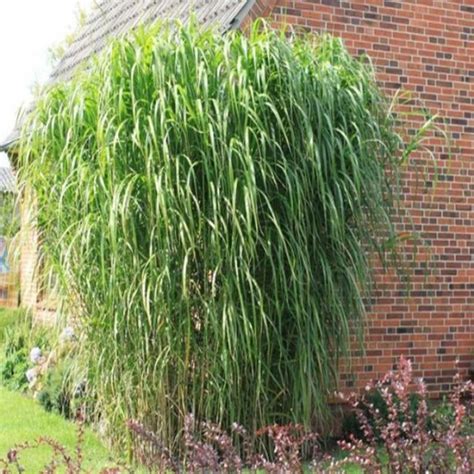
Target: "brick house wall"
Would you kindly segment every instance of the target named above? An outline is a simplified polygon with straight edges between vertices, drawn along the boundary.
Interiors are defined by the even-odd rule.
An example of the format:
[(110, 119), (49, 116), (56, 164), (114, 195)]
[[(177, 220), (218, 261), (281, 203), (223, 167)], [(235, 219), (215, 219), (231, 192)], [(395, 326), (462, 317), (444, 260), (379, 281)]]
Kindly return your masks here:
[[(352, 370), (346, 370), (341, 379), (341, 389), (361, 388), (370, 380), (393, 368), (400, 354), (408, 355), (413, 361), (416, 375), (423, 376), (434, 398), (447, 390), (458, 365), (466, 374), (474, 358), (474, 110), (474, 1), (407, 0), (403, 1), (376, 0), (354, 1), (332, 0), (262, 0), (257, 2), (250, 16), (270, 15), (272, 23), (279, 25), (292, 25), (307, 31), (328, 32), (342, 38), (353, 55), (367, 53), (373, 61), (379, 83), (390, 96), (401, 88), (411, 93), (413, 106), (426, 108), (443, 118), (451, 140), (450, 147), (438, 133), (428, 140), (434, 161), (428, 153), (420, 153), (413, 158), (418, 166), (411, 166), (405, 174), (403, 186), (403, 211), (398, 224), (400, 231), (416, 232), (419, 236), (416, 255), (412, 246), (404, 249), (414, 260), (412, 275), (412, 290), (409, 294), (405, 285), (380, 270), (374, 300), (370, 306), (365, 355), (356, 350), (352, 362)], [(413, 128), (411, 123), (407, 123), (407, 129)]]

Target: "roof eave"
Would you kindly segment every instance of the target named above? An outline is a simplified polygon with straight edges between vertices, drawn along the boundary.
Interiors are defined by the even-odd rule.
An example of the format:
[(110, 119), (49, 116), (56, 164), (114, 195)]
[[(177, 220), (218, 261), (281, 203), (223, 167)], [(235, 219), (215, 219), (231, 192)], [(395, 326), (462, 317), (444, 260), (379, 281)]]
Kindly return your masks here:
[(5, 143), (0, 143), (0, 152), (8, 152), (18, 141), (18, 139), (12, 139), (14, 140), (10, 140), (3, 142)]

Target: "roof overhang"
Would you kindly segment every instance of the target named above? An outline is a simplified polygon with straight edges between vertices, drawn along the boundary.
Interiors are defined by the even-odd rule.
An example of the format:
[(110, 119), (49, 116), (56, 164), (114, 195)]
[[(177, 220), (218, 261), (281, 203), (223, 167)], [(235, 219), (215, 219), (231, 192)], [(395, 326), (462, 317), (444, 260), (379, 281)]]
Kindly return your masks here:
[(18, 142), (19, 138), (16, 134), (10, 134), (4, 141), (0, 143), (0, 152), (6, 152), (10, 151), (11, 148), (14, 147), (17, 142)]

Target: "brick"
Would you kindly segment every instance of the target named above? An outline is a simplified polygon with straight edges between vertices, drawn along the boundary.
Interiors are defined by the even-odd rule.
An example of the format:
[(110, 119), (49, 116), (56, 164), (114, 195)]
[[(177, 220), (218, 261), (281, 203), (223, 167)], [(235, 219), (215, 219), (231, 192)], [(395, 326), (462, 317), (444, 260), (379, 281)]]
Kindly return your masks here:
[[(441, 137), (435, 135), (426, 143), (434, 154), (435, 164), (428, 173), (426, 165), (431, 163), (431, 157), (418, 152), (411, 160), (423, 169), (408, 168), (404, 180), (403, 210), (396, 220), (401, 231), (418, 231), (426, 251), (418, 248), (416, 252), (418, 262), (412, 273), (413, 288), (409, 292), (392, 274), (384, 274), (376, 261), (377, 291), (367, 304), (369, 312), (365, 353), (354, 347), (351, 373), (342, 371), (340, 388), (361, 389), (368, 380), (379, 377), (395, 363), (401, 353), (408, 354), (414, 361), (415, 375), (428, 377), (430, 397), (439, 397), (450, 387), (456, 358), (465, 361), (466, 374), (472, 358), (474, 315), (474, 161), (474, 55), (470, 54), (474, 32), (474, 7), (468, 2), (440, 2), (436, 0), (415, 0), (408, 2), (385, 0), (352, 1), (312, 0), (277, 1), (276, 5), (299, 11), (281, 21), (287, 23), (306, 20), (310, 29), (317, 32), (325, 30), (343, 38), (354, 55), (368, 54), (374, 63), (380, 84), (389, 95), (402, 87), (413, 95), (404, 110), (409, 113), (415, 107), (424, 107), (444, 118), (444, 125), (452, 141), (448, 147)], [(421, 122), (411, 118), (406, 124), (412, 135)], [(409, 258), (416, 250), (408, 244), (404, 252)], [(426, 186), (422, 179), (428, 175)]]

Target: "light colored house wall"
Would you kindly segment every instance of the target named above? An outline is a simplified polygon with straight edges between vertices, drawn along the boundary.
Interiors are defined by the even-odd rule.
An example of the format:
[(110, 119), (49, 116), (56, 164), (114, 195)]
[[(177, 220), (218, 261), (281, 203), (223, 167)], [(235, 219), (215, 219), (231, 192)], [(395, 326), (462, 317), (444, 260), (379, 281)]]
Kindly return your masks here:
[[(19, 303), (19, 263), (14, 251), (15, 244), (15, 240), (12, 236), (16, 222), (11, 222), (19, 215), (18, 210), (13, 207), (15, 196), (11, 191), (4, 191), (3, 188), (0, 194), (0, 226), (2, 230), (0, 237), (1, 242), (0, 249), (1, 258), (0, 269), (0, 307), (17, 307)], [(9, 226), (13, 227), (10, 230)]]
[(31, 191), (25, 191), (21, 199), (20, 207), (21, 219), (21, 226), (19, 244), (19, 248), (20, 254), (19, 258), (21, 303), (22, 307), (35, 311), (37, 303), (38, 293), (37, 265), (38, 259), (38, 233), (35, 225), (34, 210), (35, 208), (33, 196)]

